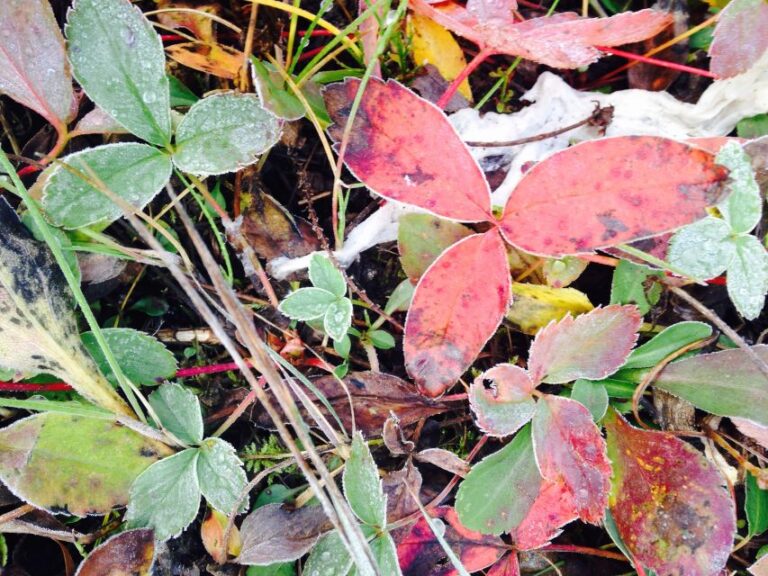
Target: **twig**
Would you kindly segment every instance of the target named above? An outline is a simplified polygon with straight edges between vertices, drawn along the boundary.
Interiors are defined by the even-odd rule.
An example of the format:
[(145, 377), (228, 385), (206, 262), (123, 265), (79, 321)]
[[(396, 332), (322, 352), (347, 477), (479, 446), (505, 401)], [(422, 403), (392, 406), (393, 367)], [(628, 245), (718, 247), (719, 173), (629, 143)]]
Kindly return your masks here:
[(612, 120), (614, 111), (614, 107), (610, 105), (604, 107), (599, 104), (599, 102), (595, 102), (595, 107), (592, 113), (586, 118), (562, 128), (536, 135), (509, 141), (493, 142), (486, 142), (474, 141), (466, 142), (468, 146), (489, 147), (505, 147), (521, 145), (543, 140), (548, 139), (573, 130), (586, 125), (599, 127), (602, 133)]
[(668, 285), (667, 289), (674, 294), (689, 304), (714, 325), (737, 345), (755, 365), (768, 381), (768, 365), (741, 336), (726, 323), (716, 314), (702, 303), (684, 290), (678, 287)]

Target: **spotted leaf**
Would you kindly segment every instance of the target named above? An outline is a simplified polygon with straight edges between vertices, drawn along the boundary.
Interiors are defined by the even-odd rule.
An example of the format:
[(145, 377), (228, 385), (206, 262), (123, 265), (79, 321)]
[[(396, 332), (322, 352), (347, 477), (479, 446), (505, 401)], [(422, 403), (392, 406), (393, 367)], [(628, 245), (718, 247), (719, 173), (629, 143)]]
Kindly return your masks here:
[(478, 427), (491, 436), (503, 437), (514, 433), (531, 419), (535, 411), (535, 403), (531, 394), (535, 386), (527, 372), (520, 367), (510, 364), (499, 364), (477, 377), (470, 386), (469, 399)]

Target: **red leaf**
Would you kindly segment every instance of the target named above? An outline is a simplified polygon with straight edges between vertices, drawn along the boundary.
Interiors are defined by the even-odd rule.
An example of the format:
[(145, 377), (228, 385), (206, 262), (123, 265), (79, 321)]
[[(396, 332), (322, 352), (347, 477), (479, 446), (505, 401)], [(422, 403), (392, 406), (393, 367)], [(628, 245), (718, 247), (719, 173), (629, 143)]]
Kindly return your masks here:
[(512, 552), (498, 562), (487, 572), (487, 576), (520, 576), (520, 569), (517, 554)]
[(768, 48), (768, 4), (762, 0), (732, 0), (722, 11), (714, 32), (709, 52), (711, 57), (710, 70), (722, 78), (732, 77), (746, 71), (759, 60)]
[(660, 574), (683, 574), (692, 576), (717, 574), (726, 564), (736, 531), (735, 507), (722, 477), (714, 465), (690, 445), (667, 433), (641, 430), (630, 426), (616, 411), (610, 410), (604, 421), (608, 435), (608, 447), (614, 470), (613, 485), (609, 504), (616, 526), (625, 545), (639, 562)]
[(502, 437), (512, 434), (528, 422), (535, 412), (535, 404), (531, 394), (535, 386), (526, 370), (511, 364), (499, 364), (488, 370), (476, 378), (470, 386), (469, 399), (477, 426), (488, 435)]
[(510, 300), (510, 275), (503, 241), (495, 229), (485, 233), (469, 236), (446, 250), (426, 271), (416, 288), (405, 325), (404, 351), (406, 368), (424, 396), (437, 397), (446, 391), (471, 364), (500, 324)]
[(525, 518), (518, 527), (510, 532), (513, 541), (519, 550), (528, 550), (542, 547), (559, 535), (563, 526), (578, 518), (578, 514), (573, 496), (567, 487), (561, 484), (542, 480), (539, 494), (529, 510)]
[(714, 163), (714, 155), (695, 147), (665, 138), (641, 136), (626, 136), (585, 142), (554, 154), (528, 171), (514, 191), (507, 204), (501, 224), (502, 233), (510, 243), (528, 252), (549, 256), (559, 256), (586, 252), (599, 248), (625, 243), (670, 231), (706, 216), (704, 207), (718, 203), (728, 171)]
[(534, 451), (539, 469), (545, 480), (565, 486), (572, 495), (576, 511), (582, 520), (593, 523), (601, 521), (607, 504), (610, 485), (611, 467), (606, 454), (606, 444), (589, 411), (577, 401), (557, 396), (546, 395), (538, 401), (532, 425)]
[(410, 4), (416, 13), (426, 16), (475, 43), (490, 54), (505, 54), (521, 56), (530, 60), (558, 68), (575, 68), (587, 65), (597, 60), (601, 54), (594, 46), (614, 46), (643, 40), (658, 33), (673, 21), (668, 14), (652, 10), (618, 14), (609, 18), (583, 19), (574, 13), (563, 13), (516, 23), (511, 12), (517, 4), (508, 0), (497, 5), (489, 0), (469, 0), (465, 8), (455, 2), (431, 3), (427, 0), (411, 0)]
[(534, 382), (561, 383), (571, 382), (579, 378), (600, 379), (616, 371), (625, 361), (636, 341), (642, 318), (634, 305), (611, 305), (604, 308), (598, 308), (574, 318), (569, 315), (556, 323), (552, 322), (539, 332), (530, 348), (528, 368)]
[[(390, 199), (420, 207), (440, 216), (461, 221), (481, 221), (492, 220), (489, 186), (480, 168), (443, 113), (435, 106), (394, 81), (371, 79), (366, 88), (354, 121), (344, 159), (351, 172), (375, 193)], [(360, 79), (348, 78), (343, 82), (328, 86), (323, 93), (330, 117), (335, 123), (328, 131), (338, 145), (342, 138), (353, 101), (360, 86)]]
[[(461, 524), (454, 509), (445, 505), (429, 511), (432, 517), (442, 519), (446, 525), (443, 537), (459, 558), (462, 564), (469, 573), (481, 570), (495, 563), (504, 551), (504, 543), (499, 537), (485, 535), (468, 529)], [(397, 546), (398, 558), (404, 576), (453, 576), (459, 574), (450, 563), (441, 565), (441, 561), (445, 560), (447, 556), (424, 518), (421, 518), (413, 527), (410, 532)]]

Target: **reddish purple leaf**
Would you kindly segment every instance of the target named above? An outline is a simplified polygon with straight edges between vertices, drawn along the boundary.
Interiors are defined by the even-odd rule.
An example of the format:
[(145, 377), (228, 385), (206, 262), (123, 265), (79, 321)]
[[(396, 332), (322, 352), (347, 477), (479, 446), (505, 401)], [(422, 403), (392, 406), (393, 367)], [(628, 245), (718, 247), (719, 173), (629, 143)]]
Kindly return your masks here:
[[(485, 535), (468, 529), (461, 524), (454, 509), (445, 505), (429, 511), (431, 517), (442, 519), (445, 524), (444, 539), (456, 554), (467, 571), (474, 572), (494, 564), (504, 551), (504, 543), (499, 537)], [(449, 562), (445, 563), (447, 556), (425, 519), (421, 518), (413, 527), (408, 535), (397, 545), (398, 559), (404, 576), (454, 576), (458, 573)]]
[[(352, 173), (375, 193), (390, 199), (420, 207), (437, 215), (461, 221), (481, 221), (492, 220), (489, 185), (478, 165), (443, 113), (435, 105), (421, 98), (397, 82), (371, 79), (366, 88), (354, 120), (344, 158), (345, 163)], [(328, 86), (323, 93), (329, 114), (334, 124), (328, 131), (338, 145), (342, 138), (352, 105), (361, 83), (359, 79), (347, 78), (344, 82)]]
[(564, 485), (572, 496), (576, 511), (582, 520), (593, 523), (601, 521), (607, 504), (610, 485), (611, 467), (606, 454), (606, 444), (589, 411), (577, 401), (553, 395), (546, 395), (538, 401), (532, 424), (532, 433), (535, 456), (541, 475), (550, 482)]
[(768, 48), (768, 4), (763, 0), (732, 0), (722, 11), (714, 32), (709, 52), (711, 57), (710, 70), (720, 77), (727, 78), (743, 73), (759, 60)]
[(494, 565), (487, 573), (487, 576), (520, 576), (520, 568), (518, 558), (516, 552), (512, 552)]
[(469, 236), (448, 249), (434, 262), (422, 277), (416, 288), (406, 321), (404, 347), (406, 369), (417, 384), (422, 394), (433, 397), (443, 394), (471, 364), (500, 324), (510, 300), (510, 277), (504, 242), (494, 229), (486, 233)]
[(637, 561), (660, 574), (684, 574), (688, 576), (709, 576), (718, 573), (726, 564), (736, 532), (735, 506), (725, 485), (725, 481), (715, 466), (691, 446), (671, 434), (634, 428), (612, 409), (604, 420), (608, 436), (608, 451), (615, 470), (609, 506), (618, 531), (625, 545)]
[(477, 426), (488, 435), (500, 437), (506, 436), (514, 433), (531, 419), (535, 411), (535, 403), (531, 394), (535, 386), (526, 370), (511, 364), (499, 364), (477, 377), (470, 386), (469, 399)]
[(0, 5), (0, 91), (42, 116), (60, 132), (65, 129), (65, 125), (75, 112), (71, 76), (64, 46), (64, 40), (48, 0), (1, 0)]
[(611, 305), (604, 308), (598, 308), (574, 318), (569, 315), (556, 323), (551, 323), (539, 332), (531, 346), (529, 354), (529, 371), (534, 382), (565, 383), (581, 378), (600, 379), (616, 371), (625, 361), (636, 341), (642, 318), (634, 305)]
[(510, 532), (513, 541), (518, 549), (525, 550), (539, 548), (547, 544), (561, 533), (561, 528), (579, 517), (572, 493), (567, 487), (559, 483), (555, 483), (542, 480), (539, 494), (531, 506), (525, 518), (516, 529)]
[(504, 54), (521, 56), (527, 59), (557, 68), (575, 68), (587, 65), (597, 60), (602, 53), (594, 46), (613, 46), (640, 41), (655, 35), (671, 23), (673, 19), (667, 14), (652, 10), (623, 13), (607, 18), (583, 19), (574, 13), (562, 13), (547, 17), (536, 18), (522, 22), (515, 22), (512, 12), (517, 3), (507, 0), (498, 4), (487, 0), (468, 0), (466, 7), (453, 2), (433, 3), (428, 0), (412, 0), (410, 5), (416, 13), (424, 15), (473, 42), (490, 54)]
[(155, 547), (153, 531), (149, 529), (137, 529), (124, 532), (112, 537), (94, 549), (83, 562), (76, 573), (76, 576), (119, 576), (123, 575), (148, 576), (154, 559)]
[(696, 147), (666, 138), (642, 136), (626, 136), (584, 142), (552, 155), (528, 171), (512, 194), (506, 206), (501, 225), (502, 232), (509, 242), (527, 252), (549, 256), (558, 256), (588, 252), (598, 248), (613, 246), (671, 231), (704, 217), (706, 207), (718, 203), (728, 174), (726, 169), (715, 164), (713, 155)]

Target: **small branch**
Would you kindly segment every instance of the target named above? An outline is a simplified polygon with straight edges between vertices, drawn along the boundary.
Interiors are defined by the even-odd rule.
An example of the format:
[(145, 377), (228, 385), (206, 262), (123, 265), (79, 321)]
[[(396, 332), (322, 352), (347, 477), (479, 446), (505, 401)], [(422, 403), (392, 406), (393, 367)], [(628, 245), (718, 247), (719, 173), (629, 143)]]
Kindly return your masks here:
[(492, 55), (492, 52), (482, 49), (478, 53), (450, 84), (436, 103), (437, 107), (443, 110), (459, 88), (463, 81), (489, 57)]
[(595, 107), (592, 113), (586, 118), (565, 127), (548, 132), (532, 136), (509, 141), (493, 142), (488, 142), (470, 141), (465, 143), (469, 146), (488, 147), (505, 147), (521, 145), (548, 139), (573, 130), (585, 125), (598, 127), (602, 134), (613, 119), (614, 107), (609, 105), (604, 107), (595, 101)]
[(689, 304), (714, 325), (737, 345), (755, 365), (768, 381), (768, 365), (741, 336), (726, 323), (716, 314), (702, 303), (687, 292), (679, 287), (671, 286), (667, 286), (668, 290)]
[(553, 552), (582, 554), (600, 557), (623, 562), (631, 562), (622, 554), (616, 553), (604, 550), (586, 547), (571, 545), (565, 545), (551, 544), (539, 549), (539, 551)]

